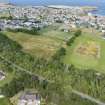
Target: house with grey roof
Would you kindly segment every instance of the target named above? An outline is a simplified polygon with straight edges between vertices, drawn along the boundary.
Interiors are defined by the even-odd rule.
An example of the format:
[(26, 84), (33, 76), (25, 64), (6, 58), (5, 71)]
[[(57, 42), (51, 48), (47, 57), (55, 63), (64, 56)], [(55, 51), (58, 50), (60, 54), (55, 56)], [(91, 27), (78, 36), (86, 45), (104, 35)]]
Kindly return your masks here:
[(25, 92), (27, 93), (23, 93), (22, 96), (21, 95), (18, 101), (18, 104), (16, 105), (40, 105), (41, 98), (39, 94), (37, 93)]

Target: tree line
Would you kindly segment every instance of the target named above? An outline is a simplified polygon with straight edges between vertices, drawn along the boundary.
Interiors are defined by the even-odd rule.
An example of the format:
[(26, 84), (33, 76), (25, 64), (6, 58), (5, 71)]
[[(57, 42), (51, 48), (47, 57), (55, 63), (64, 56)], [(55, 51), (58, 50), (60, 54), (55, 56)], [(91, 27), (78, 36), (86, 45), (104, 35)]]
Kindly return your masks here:
[(82, 35), (82, 31), (81, 30), (77, 30), (74, 34), (66, 43), (69, 47), (70, 46), (74, 43), (75, 39), (81, 35)]

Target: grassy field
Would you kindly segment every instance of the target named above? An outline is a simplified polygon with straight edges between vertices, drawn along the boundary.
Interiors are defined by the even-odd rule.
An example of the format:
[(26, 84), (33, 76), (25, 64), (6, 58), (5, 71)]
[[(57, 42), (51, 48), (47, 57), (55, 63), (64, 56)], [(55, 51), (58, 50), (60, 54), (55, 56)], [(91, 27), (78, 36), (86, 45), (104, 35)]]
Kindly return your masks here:
[[(35, 56), (48, 58), (52, 56), (64, 43), (63, 43), (65, 39), (69, 38), (71, 35), (70, 33), (66, 33), (59, 30), (56, 28), (55, 30), (55, 26), (50, 27), (49, 25), (49, 27), (42, 29), (40, 32), (41, 35), (37, 36), (39, 35), (33, 35), (22, 33), (5, 32), (4, 33), (11, 39), (18, 42), (23, 48), (23, 51), (27, 52), (28, 53), (29, 53), (34, 56), (35, 54)], [(57, 26), (59, 26), (58, 24)]]
[(41, 30), (41, 34), (48, 37), (61, 40), (64, 40), (71, 37), (72, 33), (67, 32), (69, 33), (64, 32), (59, 29), (60, 27), (58, 23), (56, 26), (50, 26)]
[(6, 33), (8, 37), (15, 41), (17, 41), (21, 46), (22, 44), (23, 50), (24, 51), (33, 55), (35, 55), (41, 57), (49, 57), (53, 55), (60, 46), (61, 45), (61, 41), (60, 40), (47, 37), (43, 36), (35, 36), (27, 34), (21, 33), (14, 33), (8, 32)]
[(5, 78), (4, 79), (0, 81), (0, 87), (1, 87), (7, 83), (9, 83), (13, 78), (15, 74), (15, 72), (6, 72), (6, 67), (4, 65), (4, 61), (3, 63), (0, 59), (0, 70), (4, 70)]
[(8, 99), (6, 98), (2, 98), (4, 99), (0, 99), (0, 105), (12, 105)]
[[(98, 31), (91, 29), (82, 29), (82, 36), (78, 37), (75, 41), (71, 47), (67, 47), (66, 57), (65, 55), (64, 60), (64, 62), (67, 64), (74, 64), (76, 67), (81, 68), (94, 69), (102, 71), (105, 71), (105, 62), (104, 64), (105, 58), (105, 40), (100, 37), (100, 33)], [(33, 55), (40, 57), (50, 58), (57, 50), (58, 49), (63, 45), (64, 45), (64, 40), (69, 38), (74, 34), (72, 33), (66, 33), (59, 30), (59, 24), (57, 24), (55, 28), (55, 26), (52, 26), (42, 29), (40, 32), (41, 35), (37, 36), (38, 35), (32, 35), (23, 33), (19, 33), (5, 32), (6, 35), (13, 40), (17, 41), (23, 47), (23, 51), (24, 51)], [(88, 54), (86, 54), (78, 53), (78, 46), (80, 45), (84, 45), (81, 47), (87, 46), (87, 52), (85, 51), (86, 53), (90, 53)], [(95, 57), (91, 55), (93, 52), (93, 50), (97, 50), (94, 48), (98, 46), (100, 48), (94, 53), (98, 54), (99, 57), (96, 57), (97, 55)], [(93, 42), (95, 47), (92, 48), (92, 44)], [(90, 43), (88, 47), (87, 44), (87, 43)], [(90, 51), (91, 49), (92, 51)]]
[(6, 73), (6, 78), (4, 80), (0, 81), (0, 87), (6, 84), (7, 83), (8, 83), (13, 79), (14, 75), (14, 73)]
[[(105, 73), (105, 52), (105, 40), (100, 37), (100, 33), (96, 31), (88, 29), (83, 29), (83, 31), (82, 35), (75, 40), (71, 47), (67, 47), (66, 51), (67, 51), (65, 56), (64, 58), (64, 62), (67, 64), (74, 64), (76, 67), (84, 69), (95, 69)], [(65, 39), (70, 37), (74, 34), (70, 33), (65, 33), (61, 31), (56, 28), (56, 30), (54, 27), (50, 27), (42, 30), (40, 32), (41, 35), (37, 36), (38, 35), (33, 35), (22, 33), (4, 32), (9, 38), (17, 42), (23, 47), (23, 51), (31, 54), (36, 56), (48, 58), (52, 56), (57, 50), (59, 48), (62, 46)], [(76, 98), (71, 99), (71, 105), (78, 105), (79, 101), (81, 105), (91, 105), (89, 104), (91, 103), (87, 101), (87, 104), (84, 103), (86, 103), (85, 100), (83, 100), (78, 97)], [(12, 79), (12, 76), (8, 74), (6, 79), (0, 82), (0, 85), (3, 85), (8, 82)], [(89, 87), (88, 86), (87, 84), (83, 83), (85, 81), (82, 81), (80, 87), (82, 91), (82, 87), (84, 90)], [(52, 74), (49, 69), (49, 72), (47, 71), (44, 72), (43, 75), (50, 75), (50, 73)], [(68, 80), (71, 79), (70, 74), (68, 75), (63, 75), (67, 78), (64, 79)], [(6, 99), (0, 101), (0, 103), (4, 103), (0, 105), (10, 105), (8, 104), (3, 104), (7, 101), (4, 100)], [(60, 74), (56, 77), (62, 80), (63, 76), (61, 78)], [(80, 48), (85, 49), (85, 53), (84, 50)], [(96, 105), (94, 104), (92, 103), (92, 105)], [(81, 50), (80, 51), (78, 51), (79, 49)], [(82, 102), (83, 101), (83, 104), (81, 104)], [(75, 77), (76, 76), (72, 77), (75, 78)], [(78, 84), (77, 88), (79, 86)], [(56, 73), (57, 75), (57, 70)], [(42, 71), (41, 74), (42, 76)], [(76, 101), (75, 103), (73, 102)], [(98, 49), (97, 47), (98, 45)], [(66, 88), (66, 85), (65, 86)], [(77, 99), (77, 102), (76, 100)]]
[[(64, 62), (67, 64), (73, 64), (77, 67), (81, 68), (85, 69), (83, 68), (91, 69), (95, 69), (100, 71), (105, 72), (105, 40), (100, 37), (100, 33), (98, 33), (95, 31), (92, 32), (88, 30), (84, 30), (82, 36), (81, 36), (75, 40), (75, 41), (72, 47), (68, 47), (67, 49), (67, 53), (64, 59)], [(100, 49), (98, 53), (99, 53), (99, 57), (93, 57), (89, 55), (86, 55), (78, 53), (76, 50), (78, 46), (78, 45), (82, 44), (84, 46), (87, 44), (85, 43), (90, 43), (90, 47), (92, 47), (91, 42), (92, 42), (100, 47)]]
[[(71, 47), (67, 47), (67, 52), (66, 56), (64, 58), (64, 62), (67, 64), (74, 64), (76, 67), (81, 68), (94, 69), (102, 71), (104, 71), (105, 65), (104, 60), (105, 62), (105, 40), (100, 37), (100, 33), (95, 30), (91, 29), (82, 29), (82, 36), (81, 36), (75, 40), (75, 41)], [(34, 56), (34, 55), (39, 57), (50, 58), (57, 50), (58, 49), (63, 45), (64, 45), (64, 40), (69, 38), (74, 34), (72, 33), (66, 33), (59, 30), (59, 24), (56, 25), (58, 26), (52, 26), (42, 29), (40, 32), (41, 35), (37, 36), (38, 35), (32, 35), (23, 33), (19, 33), (5, 32), (6, 35), (13, 40), (17, 41), (23, 47), (23, 51), (29, 53)], [(95, 57), (88, 55), (81, 54), (76, 51), (79, 45), (84, 45), (85, 47), (87, 43), (91, 43), (89, 44), (89, 48), (87, 47), (88, 50), (92, 49), (91, 46), (92, 46), (91, 44), (93, 43), (97, 46), (95, 47), (99, 46), (99, 51), (95, 52), (99, 54), (99, 57)], [(87, 53), (93, 53), (91, 51)], [(94, 50), (95, 50), (94, 46), (93, 49)]]

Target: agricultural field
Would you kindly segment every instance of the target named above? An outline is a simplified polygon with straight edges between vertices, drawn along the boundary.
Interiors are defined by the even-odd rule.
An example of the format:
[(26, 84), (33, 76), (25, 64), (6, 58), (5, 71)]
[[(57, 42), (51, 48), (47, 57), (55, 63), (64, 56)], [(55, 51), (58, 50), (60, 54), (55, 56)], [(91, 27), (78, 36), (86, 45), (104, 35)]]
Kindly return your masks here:
[[(75, 89), (90, 95), (91, 96), (95, 96), (98, 100), (98, 98), (103, 100), (104, 94), (100, 93), (100, 89), (103, 90), (103, 86), (104, 84), (100, 86), (100, 83), (104, 83), (104, 81), (100, 82), (96, 84), (97, 79), (96, 76), (93, 76), (93, 72), (95, 74), (96, 73), (93, 69), (96, 69), (102, 71), (100, 72), (104, 72), (105, 50), (104, 52), (105, 46), (105, 40), (100, 37), (100, 33), (99, 33), (93, 30), (91, 31), (84, 29), (83, 28), (82, 35), (78, 37), (76, 37), (71, 46), (67, 46), (65, 42), (66, 37), (68, 40), (71, 36), (72, 38), (73, 33), (67, 33), (63, 32), (58, 29), (54, 29), (50, 27), (49, 27), (40, 31), (40, 35), (32, 35), (20, 32), (4, 32), (5, 36), (6, 35), (10, 38), (4, 37), (4, 40), (2, 35), (1, 39), (3, 39), (4, 43), (0, 48), (4, 48), (5, 44), (10, 46), (5, 49), (11, 48), (9, 52), (11, 56), (10, 55), (10, 59), (13, 55), (13, 59), (15, 56), (14, 62), (22, 67), (27, 69), (40, 75), (46, 78), (58, 81), (59, 85), (58, 89), (62, 88), (64, 92), (68, 94), (71, 90), (71, 88)], [(59, 59), (55, 59), (58, 63), (57, 65), (52, 62), (51, 62), (50, 66), (42, 66), (42, 68), (38, 68), (36, 62), (35, 65), (34, 64), (35, 69), (32, 68), (32, 66), (36, 60), (28, 59), (31, 58), (28, 54), (28, 58), (26, 55), (23, 55), (27, 53), (16, 53), (21, 55), (16, 56), (14, 52), (13, 54), (12, 51), (15, 52), (15, 50), (18, 51), (16, 52), (21, 51), (21, 47), (15, 43), (15, 41), (19, 43), (22, 47), (24, 52), (26, 52), (34, 56), (41, 57), (50, 58), (53, 54), (57, 52), (57, 49), (61, 48), (61, 46), (66, 45), (65, 50), (66, 48), (66, 55), (61, 56), (62, 52), (60, 56), (60, 57), (64, 58), (64, 63), (68, 64), (72, 64), (75, 65), (76, 69), (71, 66), (68, 70), (69, 70), (68, 73), (62, 71), (68, 68), (64, 66), (65, 65), (59, 65)], [(95, 105), (87, 100), (83, 100), (79, 97), (74, 96), (70, 96), (71, 100), (71, 105), (78, 105), (79, 102), (82, 105)], [(26, 82), (24, 86), (25, 87), (27, 87), (27, 82), (32, 83), (29, 78), (31, 77), (25, 78), (23, 74), (23, 78), (19, 78), (20, 83), (22, 83), (21, 81), (25, 79)], [(41, 62), (38, 61), (39, 65), (44, 64), (45, 60), (41, 60)], [(17, 84), (18, 87), (12, 89), (17, 90), (22, 86)], [(6, 50), (5, 54), (7, 55), (7, 59), (9, 59), (8, 55), (7, 51), (9, 50)], [(82, 71), (85, 69), (92, 69), (91, 71)], [(9, 86), (10, 86), (11, 89), (11, 84), (8, 84), (10, 85), (5, 89), (9, 90)], [(12, 91), (8, 92), (9, 96), (11, 96), (11, 92)], [(62, 92), (62, 90), (59, 90), (58, 94), (59, 93)], [(62, 105), (64, 105), (63, 100), (61, 104)], [(55, 83), (54, 87), (58, 86)], [(77, 69), (78, 68), (82, 68), (82, 70)], [(54, 51), (50, 50), (54, 48)], [(14, 81), (10, 82), (14, 84)], [(75, 81), (77, 81), (77, 84), (75, 84)], [(0, 83), (3, 85), (6, 83)], [(34, 83), (30, 85), (34, 86)], [(99, 88), (95, 88), (96, 86), (98, 87), (99, 85)], [(15, 92), (14, 92), (12, 96), (14, 96)], [(20, 77), (21, 72), (18, 76)], [(14, 46), (15, 44), (14, 49), (13, 48), (13, 44)], [(89, 77), (91, 79), (86, 79)], [(5, 80), (4, 82), (9, 82)], [(89, 91), (91, 90), (89, 89), (93, 90), (95, 91)], [(55, 66), (54, 68), (51, 66)], [(49, 87), (47, 91), (49, 91)], [(75, 104), (74, 100), (76, 100)], [(89, 83), (93, 82), (92, 83), (92, 84)], [(56, 92), (56, 90), (53, 91)], [(14, 40), (13, 42), (11, 41)], [(12, 79), (7, 79), (10, 80)]]
[(72, 64), (79, 68), (86, 69), (95, 69), (100, 71), (105, 72), (105, 61), (104, 63), (105, 59), (105, 40), (100, 37), (100, 33), (97, 33), (97, 32), (93, 30), (93, 31), (88, 30), (84, 30), (81, 36), (76, 39), (72, 46), (68, 47), (67, 49), (67, 53), (64, 59), (64, 62), (67, 64)]
[(42, 36), (35, 36), (27, 34), (21, 33), (14, 33), (16, 34), (8, 32), (7, 31), (7, 36), (15, 41), (16, 41), (23, 47), (23, 51), (24, 51), (31, 54), (39, 57), (44, 57), (42, 56), (46, 57), (50, 56), (49, 57), (53, 55), (60, 46), (61, 45), (61, 41), (56, 39), (52, 39), (48, 37)]
[[(99, 70), (103, 72), (104, 72), (105, 64), (104, 66), (105, 56), (105, 40), (100, 37), (101, 34), (97, 31), (93, 29), (82, 29), (82, 36), (78, 37), (73, 44), (73, 45), (66, 48), (66, 55), (64, 58), (64, 63), (68, 64), (72, 64), (76, 66), (77, 68), (88, 69), (94, 69)], [(56, 52), (61, 46), (65, 46), (66, 45), (65, 41), (69, 39), (73, 36), (73, 32), (68, 32), (68, 33), (60, 31), (59, 28), (60, 27), (58, 23), (56, 26), (50, 26), (41, 30), (40, 33), (40, 35), (32, 35), (24, 33), (19, 32), (19, 33), (8, 32), (4, 32), (9, 38), (17, 42), (23, 47), (23, 51), (28, 53), (34, 56), (40, 57), (49, 58), (56, 53)]]
[(19, 32), (19, 33), (8, 32), (4, 32), (9, 38), (17, 42), (23, 47), (23, 51), (27, 52), (28, 53), (29, 53), (34, 56), (34, 55), (40, 57), (49, 58), (56, 53), (56, 52), (61, 46), (65, 45), (64, 40), (66, 40), (66, 39), (71, 37), (71, 33), (66, 33), (61, 31), (57, 29), (55, 31), (54, 26), (52, 27), (48, 27), (44, 29), (43, 29), (40, 31), (40, 35), (32, 35), (24, 33)]

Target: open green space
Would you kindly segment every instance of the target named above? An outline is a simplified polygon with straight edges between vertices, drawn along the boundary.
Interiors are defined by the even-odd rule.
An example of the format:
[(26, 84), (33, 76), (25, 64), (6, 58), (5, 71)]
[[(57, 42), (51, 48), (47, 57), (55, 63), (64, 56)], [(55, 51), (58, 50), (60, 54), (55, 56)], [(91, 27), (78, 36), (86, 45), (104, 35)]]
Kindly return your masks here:
[(66, 33), (59, 30), (58, 31), (58, 27), (55, 29), (54, 27), (56, 26), (50, 26), (41, 30), (40, 31), (40, 35), (32, 35), (20, 32), (18, 33), (8, 32), (4, 32), (9, 38), (17, 42), (23, 47), (23, 51), (24, 51), (31, 54), (32, 55), (34, 55), (40, 57), (48, 58), (55, 54), (55, 53), (59, 48), (65, 44), (64, 41), (71, 37), (72, 34), (70, 33)]
[(5, 79), (0, 81), (0, 87), (1, 87), (6, 84), (10, 82), (13, 78), (14, 77), (14, 73), (6, 73), (6, 75)]
[(71, 35), (74, 33), (70, 32), (64, 32), (60, 30), (60, 26), (62, 26), (62, 24), (55, 24), (57, 25), (50, 26), (45, 28), (40, 31), (41, 34), (48, 37), (61, 40), (66, 40), (71, 37)]
[(60, 46), (61, 45), (61, 41), (59, 40), (43, 36), (35, 36), (27, 34), (21, 33), (15, 33), (7, 32), (7, 36), (13, 40), (18, 42), (23, 48), (23, 52), (24, 51), (33, 55), (40, 57), (49, 57), (53, 55)]
[(12, 105), (8, 99), (7, 98), (4, 98), (0, 99), (0, 105)]
[[(88, 31), (90, 30), (86, 31), (87, 30), (83, 31), (82, 35), (76, 39), (72, 46), (70, 46), (67, 48), (67, 52), (65, 58), (64, 57), (64, 62), (67, 64), (72, 64), (76, 66), (77, 67), (84, 69), (95, 69), (100, 71), (105, 72), (105, 40), (100, 37), (98, 33), (97, 34), (96, 36), (93, 32)], [(93, 53), (99, 54), (98, 55), (98, 57), (95, 57)], [(90, 55), (93, 54), (93, 56)], [(79, 53), (78, 51), (79, 48)], [(88, 46), (87, 44), (88, 42)], [(97, 48), (98, 47), (100, 48)]]
[(11, 68), (7, 68), (6, 64), (3, 62), (2, 61), (0, 58), (0, 70), (4, 70), (3, 71), (5, 75), (5, 78), (4, 79), (0, 81), (0, 87), (1, 87), (10, 82), (13, 78), (15, 74), (15, 71), (11, 71), (13, 70)]
[[(66, 33), (62, 32), (57, 29), (53, 29), (51, 30), (49, 26), (49, 29), (44, 29), (40, 31), (41, 35), (38, 36), (34, 35), (19, 33), (8, 32), (4, 32), (6, 35), (1, 35), (1, 39), (2, 39), (0, 44), (1, 48), (4, 52), (0, 52), (3, 57), (5, 54), (5, 58), (10, 60), (16, 64), (24, 68), (26, 68), (26, 70), (30, 70), (33, 74), (36, 73), (50, 80), (54, 80), (56, 82), (53, 84), (47, 86), (49, 87), (45, 89), (46, 83), (46, 81), (42, 82), (41, 87), (38, 82), (38, 89), (40, 89), (42, 94), (46, 94), (45, 95), (51, 91), (52, 91), (51, 95), (55, 92), (56, 93), (60, 96), (61, 100), (62, 100), (60, 105), (65, 105), (66, 102), (68, 102), (67, 105), (71, 105), (69, 103), (76, 105), (80, 102), (80, 105), (82, 105), (82, 101), (83, 101), (83, 105), (91, 105), (89, 101), (83, 100), (76, 96), (69, 96), (71, 92), (71, 88), (78, 90), (81, 92), (85, 93), (104, 101), (104, 96), (105, 98), (104, 91), (104, 75), (102, 74), (98, 73), (97, 77), (97, 71), (96, 71), (92, 69), (96, 69), (102, 72), (104, 72), (104, 68), (105, 68), (104, 64), (105, 58), (105, 40), (104, 40), (100, 37), (98, 32), (91, 32), (88, 30), (83, 30), (83, 31), (82, 35), (76, 38), (72, 45), (72, 46), (65, 47), (66, 49), (66, 55), (62, 54), (62, 49), (60, 53), (59, 50), (57, 54), (57, 49), (61, 48), (61, 47), (65, 41), (63, 40), (67, 37), (68, 38), (73, 35), (71, 34), (73, 33)], [(22, 85), (24, 80), (24, 85), (23, 87), (25, 88), (29, 86), (29, 82), (31, 87), (36, 87), (36, 81), (31, 80), (31, 74), (30, 76), (23, 73), (24, 72), (19, 72), (18, 76), (20, 76), (14, 81), (13, 82), (14, 78), (11, 83), (8, 83), (8, 87), (4, 86), (3, 88), (5, 88), (4, 92), (6, 91), (5, 95), (6, 94), (10, 96), (13, 96), (19, 91), (21, 90), (21, 85), (17, 85), (18, 81)], [(32, 56), (26, 54), (25, 52), (27, 52), (33, 55), (38, 56), (50, 57), (52, 52), (48, 50), (52, 48), (52, 45), (55, 50), (52, 54), (53, 55), (56, 51), (55, 58), (54, 57), (53, 60), (46, 63), (46, 60), (42, 59), (33, 58)], [(74, 67), (69, 65), (63, 65), (60, 61), (64, 56), (64, 62), (67, 64), (72, 64), (76, 66), (76, 68)], [(11, 92), (10, 88), (13, 88), (13, 90), (16, 90), (16, 93), (15, 92), (11, 95), (12, 91)], [(21, 52), (21, 45), (22, 47), (24, 52), (25, 53)], [(16, 82), (17, 88), (14, 88)], [(49, 52), (48, 56), (45, 52)], [(102, 78), (96, 78), (99, 76), (101, 77), (101, 74)], [(44, 49), (40, 51), (39, 49), (42, 49), (43, 47)], [(81, 70), (77, 68), (83, 68)], [(20, 45), (17, 44), (18, 41)], [(28, 78), (23, 78), (26, 76)], [(52, 100), (52, 96), (49, 96), (51, 98)], [(86, 70), (86, 69), (90, 69), (91, 70)], [(65, 52), (64, 50), (63, 48), (63, 52)], [(8, 37), (6, 37), (7, 34)], [(34, 51), (34, 53), (31, 52)], [(92, 105), (94, 105), (93, 102)], [(76, 102), (73, 101), (75, 100)]]

